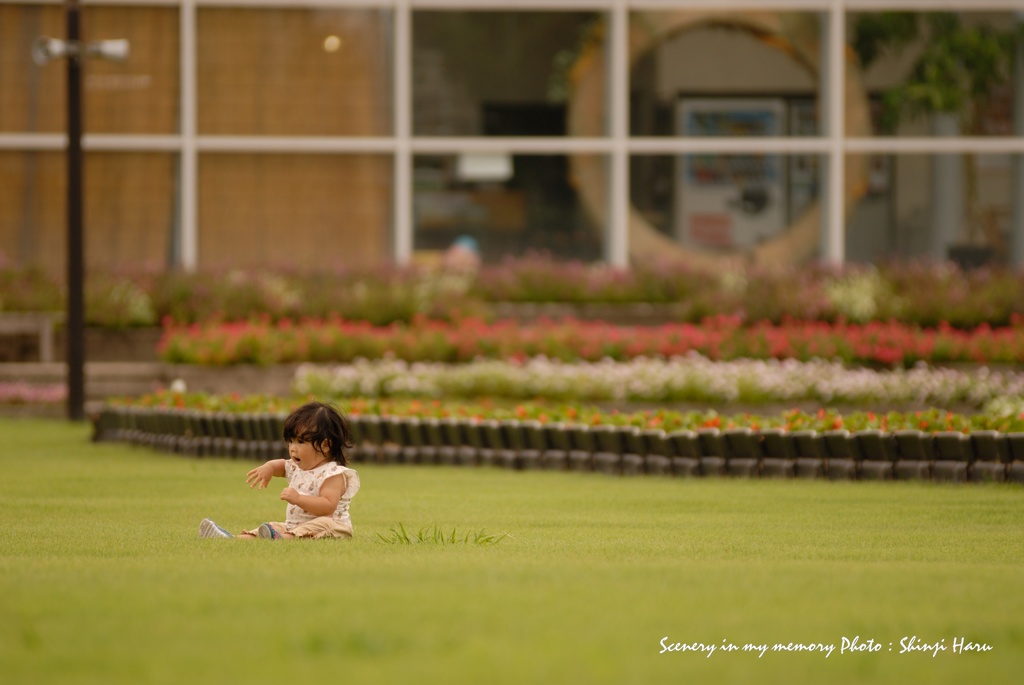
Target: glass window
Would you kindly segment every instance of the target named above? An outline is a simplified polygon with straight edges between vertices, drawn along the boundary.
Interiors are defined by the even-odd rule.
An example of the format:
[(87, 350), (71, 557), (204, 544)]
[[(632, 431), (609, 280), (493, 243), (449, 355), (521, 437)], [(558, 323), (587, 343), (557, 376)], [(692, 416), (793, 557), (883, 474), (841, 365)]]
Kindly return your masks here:
[[(633, 155), (630, 160), (631, 201), (636, 212), (629, 228), (632, 257), (698, 257), (705, 260), (749, 254), (760, 264), (795, 264), (821, 256), (821, 170), (825, 159), (814, 155)], [(876, 263), (897, 259), (951, 260), (966, 265), (1008, 262), (1012, 220), (1012, 155), (962, 155), (874, 154), (846, 156), (845, 171), (848, 177), (845, 240), (846, 261), (856, 263)]]
[(37, 265), (55, 274), (63, 271), (65, 263), (66, 225), (66, 177), (65, 156), (63, 151), (41, 152), (0, 151), (0, 178), (5, 179), (0, 185), (0, 261), (23, 265)]
[[(533, 136), (600, 135), (604, 128), (603, 22), (600, 14), (584, 12), (514, 12), (510, 11), (464, 12), (420, 11), (413, 15), (413, 133), (426, 136)], [(581, 79), (587, 80), (589, 115), (598, 122), (590, 130), (578, 131), (567, 122), (568, 101), (581, 86)]]
[(967, 266), (1008, 262), (1012, 220), (1012, 155), (995, 154), (987, 155), (952, 154), (934, 155), (902, 154), (872, 158), (873, 181), (847, 224), (848, 255), (851, 261), (867, 260), (876, 261), (883, 258), (944, 260), (949, 259)]
[(60, 37), (64, 35), (64, 16), (61, 6), (0, 5), (0, 83), (3, 89), (3, 105), (0, 109), (0, 131), (33, 133), (40, 132), (57, 132), (65, 130), (65, 68), (59, 63), (39, 67), (33, 62), (31, 53), (33, 41), (40, 36)]
[(90, 57), (83, 70), (83, 120), (86, 133), (171, 134), (179, 131), (180, 52), (178, 8), (162, 7), (98, 7), (84, 6), (82, 16), (82, 33), (87, 41), (122, 38), (130, 42), (130, 54), (125, 61), (119, 62)]
[[(85, 262), (88, 267), (113, 268), (130, 264), (163, 267), (170, 265), (175, 225), (176, 155), (164, 153), (87, 152), (84, 161), (84, 194)], [(61, 151), (33, 152), (0, 152), (0, 177), (14, 181), (0, 184), (0, 253), (17, 263), (38, 265), (53, 273), (63, 273), (65, 268), (67, 235), (65, 154)]]
[(759, 261), (779, 262), (780, 258), (798, 260), (819, 256), (821, 239), (820, 172), (821, 160), (815, 155), (756, 154), (746, 155), (688, 155), (633, 155), (630, 160), (631, 202), (636, 213), (630, 227), (630, 240), (634, 257), (734, 257), (741, 254), (754, 254)]
[[(741, 135), (814, 135), (817, 127), (819, 16), (813, 13), (767, 12), (724, 16), (721, 12), (701, 11), (697, 12), (631, 12), (630, 119), (631, 134), (640, 136)], [(689, 115), (690, 109), (710, 106), (693, 104), (717, 101), (780, 101), (772, 122), (758, 121), (752, 131), (733, 116), (730, 125), (715, 125), (713, 114)]]
[(202, 135), (258, 135), (367, 136), (389, 135), (392, 129), (392, 94), (391, 59), (392, 19), (390, 11), (376, 10), (199, 8), (197, 21), (198, 129)]
[(414, 165), (414, 210), (415, 220), (414, 249), (420, 253), (442, 253), (460, 239), (469, 239), (485, 262), (496, 262), (507, 256), (516, 256), (531, 252), (543, 252), (565, 259), (598, 260), (602, 257), (606, 192), (594, 197), (581, 196), (572, 180), (574, 170), (597, 166), (604, 175), (605, 157), (596, 155), (534, 155), (466, 154), (443, 156), (417, 156)]
[(178, 158), (176, 154), (141, 152), (88, 152), (85, 157), (84, 174), (86, 265), (113, 268), (129, 265), (143, 265), (161, 268), (173, 265), (178, 221), (176, 211)]
[[(113, 38), (128, 39), (131, 53), (124, 62), (115, 62), (99, 58), (88, 58), (83, 69), (83, 122), (87, 133), (166, 134), (176, 132), (178, 127), (179, 57), (178, 12), (175, 8), (111, 7), (85, 6), (81, 13), (81, 32), (85, 41)], [(4, 105), (0, 110), (0, 132), (62, 132), (66, 130), (66, 66), (63, 59), (38, 66), (32, 59), (32, 44), (40, 36), (63, 38), (66, 34), (64, 11), (60, 6), (38, 6), (1, 5), (0, 10), (0, 79), (4, 92)]]
[(864, 84), (872, 99), (872, 132), (876, 135), (935, 136), (1013, 136), (1014, 50), (1010, 39), (1019, 31), (1017, 20), (1011, 12), (925, 12), (891, 11), (878, 13), (849, 13), (847, 23), (850, 46), (862, 71)]
[(392, 158), (381, 155), (326, 155), (226, 154), (210, 153), (199, 156), (199, 262), (202, 267), (241, 266), (283, 266), (319, 271), (330, 270), (343, 265), (360, 265), (389, 259), (392, 209)]

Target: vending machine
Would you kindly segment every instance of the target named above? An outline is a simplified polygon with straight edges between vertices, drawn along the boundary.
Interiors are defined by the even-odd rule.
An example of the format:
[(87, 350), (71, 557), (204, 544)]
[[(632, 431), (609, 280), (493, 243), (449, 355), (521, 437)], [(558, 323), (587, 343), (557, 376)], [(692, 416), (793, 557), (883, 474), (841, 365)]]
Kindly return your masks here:
[[(679, 242), (690, 247), (724, 251), (749, 249), (785, 230), (788, 222), (787, 167), (781, 154), (687, 154), (679, 156), (678, 165), (674, 233)], [(682, 136), (742, 137), (747, 136), (771, 137), (786, 135), (786, 102), (780, 98), (701, 98), (680, 98), (676, 109), (677, 133)]]

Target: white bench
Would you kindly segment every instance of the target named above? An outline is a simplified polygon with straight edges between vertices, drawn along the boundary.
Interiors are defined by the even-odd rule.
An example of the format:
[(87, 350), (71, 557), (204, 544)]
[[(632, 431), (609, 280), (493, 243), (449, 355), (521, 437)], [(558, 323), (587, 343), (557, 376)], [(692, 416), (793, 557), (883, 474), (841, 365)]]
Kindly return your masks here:
[(57, 322), (63, 321), (65, 315), (61, 312), (6, 312), (0, 314), (0, 335), (33, 334), (38, 335), (40, 362), (53, 362), (54, 336), (54, 327)]

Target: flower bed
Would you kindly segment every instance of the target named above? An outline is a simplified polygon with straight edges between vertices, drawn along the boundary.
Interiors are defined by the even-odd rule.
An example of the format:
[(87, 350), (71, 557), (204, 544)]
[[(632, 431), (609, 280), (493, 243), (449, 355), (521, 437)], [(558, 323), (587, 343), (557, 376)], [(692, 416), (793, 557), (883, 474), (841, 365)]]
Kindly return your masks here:
[[(424, 419), (460, 418), (475, 420), (497, 420), (536, 421), (540, 423), (572, 423), (588, 425), (614, 425), (667, 430), (730, 429), (738, 428), (824, 431), (843, 429), (852, 431), (871, 430), (893, 431), (909, 429), (931, 432), (950, 431), (965, 433), (990, 430), (1005, 433), (1024, 432), (1024, 407), (1017, 403), (994, 403), (991, 409), (973, 414), (958, 414), (939, 409), (910, 412), (885, 412), (858, 411), (843, 414), (835, 410), (822, 408), (813, 413), (795, 409), (771, 415), (739, 414), (721, 414), (713, 410), (680, 412), (666, 409), (629, 411), (610, 410), (581, 404), (543, 401), (521, 402), (500, 402), (490, 399), (467, 401), (365, 398), (337, 399), (338, 407), (349, 416), (397, 416)], [(234, 414), (232, 415), (284, 414), (307, 400), (310, 396), (277, 397), (266, 395), (211, 395), (203, 393), (185, 393), (162, 390), (134, 398), (113, 398), (107, 402), (107, 408)]]
[(21, 381), (13, 382), (0, 382), (0, 406), (8, 406), (13, 405), (22, 406), (57, 405), (66, 401), (67, 389), (65, 384), (33, 384)]
[[(646, 263), (627, 270), (577, 262), (560, 262), (535, 255), (483, 267), (476, 273), (458, 273), (414, 267), (373, 266), (312, 272), (283, 269), (265, 270), (91, 272), (85, 290), (87, 324), (115, 328), (153, 326), (167, 318), (183, 324), (214, 320), (236, 321), (265, 316), (271, 319), (339, 316), (382, 324), (411, 321), (416, 315), (453, 321), (472, 314), (488, 318), (494, 303), (561, 303), (571, 306), (585, 303), (665, 305), (675, 320), (693, 323), (721, 313), (737, 314), (746, 322), (795, 320), (832, 322), (844, 319), (862, 323), (894, 319), (932, 328), (944, 323), (967, 330), (987, 323), (995, 327), (1009, 325), (1014, 315), (1024, 314), (1024, 275), (1007, 268), (988, 268), (964, 272), (949, 264), (893, 263), (875, 267), (849, 265), (839, 268), (809, 265), (787, 270), (743, 269), (713, 271), (675, 263)], [(36, 269), (22, 269), (0, 264), (0, 309), (7, 311), (48, 311), (64, 309), (64, 296), (60, 281)]]
[(753, 359), (829, 359), (846, 363), (909, 367), (920, 361), (936, 364), (963, 362), (1013, 364), (1024, 362), (1024, 319), (1014, 318), (1014, 326), (995, 329), (985, 325), (968, 332), (945, 326), (925, 329), (894, 322), (861, 324), (798, 322), (746, 325), (737, 317), (718, 316), (696, 324), (671, 324), (647, 327), (567, 320), (520, 324), (509, 320), (490, 324), (474, 318), (447, 323), (418, 318), (408, 325), (377, 326), (338, 319), (258, 321), (167, 327), (158, 349), (164, 362), (217, 365), (245, 363), (265, 365), (298, 362), (345, 362), (392, 357), (409, 361), (462, 362), (483, 358), (523, 360), (535, 356), (571, 361), (627, 360), (642, 357), (671, 358), (696, 352), (712, 360)]
[(742, 404), (783, 404), (801, 402), (871, 406), (921, 405), (982, 407), (998, 398), (1024, 395), (1024, 373), (979, 368), (970, 370), (917, 366), (911, 369), (876, 370), (820, 360), (810, 362), (743, 359), (717, 363), (691, 352), (688, 356), (666, 359), (641, 357), (622, 362), (609, 361), (565, 363), (536, 356), (525, 361), (483, 360), (461, 364), (410, 362), (402, 360), (357, 360), (351, 364), (324, 366), (305, 364), (296, 369), (294, 389), (300, 394), (334, 397), (392, 397), (459, 398), (492, 397), (522, 400), (537, 398), (570, 402), (612, 402)]

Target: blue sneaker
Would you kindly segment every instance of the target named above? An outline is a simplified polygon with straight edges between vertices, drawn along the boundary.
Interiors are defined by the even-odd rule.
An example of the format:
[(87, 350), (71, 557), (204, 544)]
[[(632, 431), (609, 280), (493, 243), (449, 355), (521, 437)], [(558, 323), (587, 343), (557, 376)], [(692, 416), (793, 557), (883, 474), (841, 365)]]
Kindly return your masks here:
[(268, 523), (263, 523), (258, 527), (257, 532), (258, 537), (268, 539), (280, 539), (281, 535)]
[(233, 538), (233, 535), (208, 518), (207, 518), (202, 520), (199, 526), (198, 533), (200, 538)]

